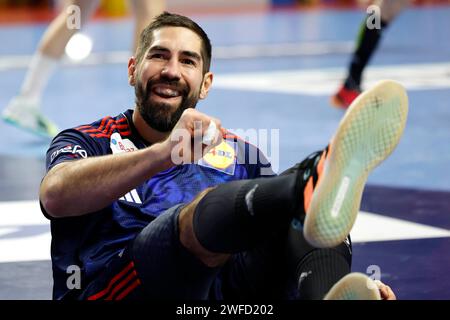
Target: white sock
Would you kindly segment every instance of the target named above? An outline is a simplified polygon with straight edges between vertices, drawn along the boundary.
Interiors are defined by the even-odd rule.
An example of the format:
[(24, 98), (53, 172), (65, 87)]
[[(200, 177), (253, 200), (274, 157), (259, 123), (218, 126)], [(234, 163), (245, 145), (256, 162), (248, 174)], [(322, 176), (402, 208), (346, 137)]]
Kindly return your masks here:
[(37, 101), (40, 101), (43, 91), (47, 85), (49, 79), (59, 62), (59, 59), (52, 58), (45, 55), (37, 51), (33, 56), (31, 61), (23, 84), (21, 90), (21, 96)]

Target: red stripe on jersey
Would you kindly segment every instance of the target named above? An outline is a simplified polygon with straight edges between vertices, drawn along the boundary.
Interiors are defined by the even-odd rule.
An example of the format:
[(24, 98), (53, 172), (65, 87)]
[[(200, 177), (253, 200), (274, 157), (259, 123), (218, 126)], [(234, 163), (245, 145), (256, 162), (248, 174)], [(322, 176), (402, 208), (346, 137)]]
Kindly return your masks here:
[(89, 297), (88, 296), (88, 300), (97, 300), (109, 293), (112, 288), (116, 282), (126, 274), (134, 267), (134, 263), (130, 262), (125, 268), (114, 277), (112, 279), (109, 283), (107, 287), (103, 290)]
[(104, 118), (101, 123), (99, 127), (90, 126), (89, 128), (79, 130), (85, 133), (96, 132), (101, 132), (105, 129), (103, 129), (104, 126), (106, 130), (114, 121), (113, 119), (109, 117), (109, 119), (105, 127), (105, 121), (106, 119)]
[(139, 285), (141, 284), (141, 281), (138, 279), (137, 279), (127, 288), (114, 299), (117, 300), (121, 300), (126, 296)]
[(133, 270), (133, 272), (127, 276), (127, 277), (117, 284), (111, 292), (105, 299), (106, 300), (112, 300), (114, 296), (115, 295), (124, 287), (133, 280), (138, 280), (136, 271)]
[(106, 121), (109, 120), (108, 123), (109, 124), (111, 120), (117, 123), (121, 123), (126, 121), (127, 120), (126, 118), (122, 118), (118, 120), (114, 120), (112, 117), (108, 116), (103, 118), (102, 119), (100, 125), (97, 127), (90, 124), (91, 125), (83, 125), (75, 128), (76, 130), (89, 129), (96, 129), (102, 131), (105, 129), (106, 129), (105, 126)]
[[(105, 137), (106, 138), (110, 138), (112, 134), (114, 129), (118, 129), (119, 133), (124, 136), (132, 135), (125, 117), (115, 121), (112, 117), (107, 117), (102, 120), (100, 127), (96, 128), (92, 126), (85, 127), (79, 131), (89, 134), (89, 136), (97, 138)], [(105, 126), (105, 122), (108, 118), (108, 120)]]

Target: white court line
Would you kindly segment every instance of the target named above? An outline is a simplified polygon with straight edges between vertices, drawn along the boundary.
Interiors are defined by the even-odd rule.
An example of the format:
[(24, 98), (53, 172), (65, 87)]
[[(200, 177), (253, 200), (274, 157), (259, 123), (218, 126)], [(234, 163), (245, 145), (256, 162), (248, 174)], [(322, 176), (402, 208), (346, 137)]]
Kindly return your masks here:
[[(22, 201), (0, 202), (0, 262), (14, 262), (27, 261), (50, 260), (50, 246), (51, 242), (50, 227), (50, 222), (41, 214), (39, 203), (36, 199), (32, 201)], [(48, 227), (46, 231), (37, 235), (19, 238), (9, 238), (8, 235), (19, 230), (24, 226), (31, 227), (35, 226), (41, 229), (43, 225)]]
[(49, 220), (44, 217), (40, 210), (40, 206), (38, 200), (31, 200), (27, 201), (12, 201), (0, 202), (0, 227), (20, 226), (41, 225), (49, 225)]
[(0, 263), (11, 262), (38, 261), (43, 260), (50, 260), (50, 248), (51, 240), (50, 231), (39, 235), (24, 238), (0, 239)]
[[(324, 95), (328, 95), (338, 89), (338, 85), (342, 83), (346, 70), (345, 68), (324, 68), (318, 69), (292, 70), (222, 74), (216, 75), (214, 82), (215, 88), (250, 91), (282, 93), (289, 94)], [(365, 79), (364, 84), (366, 88), (373, 86), (375, 83), (382, 79), (390, 79), (398, 81), (409, 90), (424, 90), (450, 88), (450, 63), (426, 63), (422, 64), (411, 64), (368, 67), (365, 73)]]
[(9, 228), (8, 227), (4, 228), (0, 228), (0, 237), (10, 234), (11, 234), (20, 230), (21, 229), (17, 227), (13, 227)]
[[(303, 56), (310, 56), (332, 54), (350, 54), (353, 50), (354, 42), (306, 42), (302, 43), (285, 43), (263, 44), (248, 45), (220, 46), (213, 48), (213, 59), (225, 60), (236, 59), (276, 57)], [(114, 51), (116, 52), (93, 53), (83, 60), (76, 63), (64, 58), (63, 65), (67, 66), (76, 65), (90, 65), (113, 64), (126, 64), (131, 54), (129, 51)], [(5, 55), (0, 57), (0, 71), (27, 68), (32, 56), (30, 55)]]
[[(0, 202), (0, 263), (25, 261), (50, 260), (50, 247), (51, 239), (48, 219), (44, 218), (40, 211), (38, 201), (17, 201), (15, 202)], [(403, 220), (388, 217), (368, 212), (360, 212), (351, 234), (353, 243), (398, 240), (420, 239), (450, 237), (450, 231), (442, 228), (438, 228)], [(19, 238), (8, 238), (9, 233), (19, 230), (23, 226), (33, 227), (34, 226), (42, 228), (43, 225), (48, 226), (47, 230), (37, 235)]]
[[(215, 88), (296, 94), (319, 95), (327, 95), (335, 91), (345, 76), (346, 68), (334, 68), (307, 69), (244, 73), (222, 74), (216, 75), (214, 82)], [(241, 45), (216, 47), (213, 52), (213, 58), (221, 60), (231, 59), (302, 56), (315, 56), (331, 54), (350, 54), (353, 50), (354, 42), (307, 42), (305, 43), (292, 43)], [(368, 67), (365, 73), (365, 88), (372, 86), (380, 79), (390, 79), (399, 81), (409, 90), (422, 90), (450, 88), (450, 63), (422, 63), (415, 64)], [(126, 64), (131, 54), (127, 51), (118, 51), (114, 52), (93, 53), (85, 59), (79, 62), (73, 62), (66, 58), (61, 64), (68, 66), (115, 64)], [(30, 55), (14, 55), (9, 56), (0, 56), (0, 71), (27, 68), (31, 59)]]
[(450, 237), (450, 230), (445, 229), (394, 218), (384, 216), (377, 214), (361, 211), (358, 216), (352, 231), (351, 236), (353, 242), (364, 242), (387, 241), (400, 240), (423, 239), (431, 238)]

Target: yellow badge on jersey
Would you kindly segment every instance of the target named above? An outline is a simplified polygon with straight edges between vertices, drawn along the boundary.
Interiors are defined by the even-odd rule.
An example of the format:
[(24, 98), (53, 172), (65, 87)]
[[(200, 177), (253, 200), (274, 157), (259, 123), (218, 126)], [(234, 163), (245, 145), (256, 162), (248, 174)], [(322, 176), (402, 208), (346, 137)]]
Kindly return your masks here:
[(207, 167), (212, 168), (231, 175), (234, 175), (235, 168), (236, 162), (236, 144), (232, 141), (228, 141), (224, 140), (221, 144), (210, 150), (203, 158), (199, 160), (198, 164)]

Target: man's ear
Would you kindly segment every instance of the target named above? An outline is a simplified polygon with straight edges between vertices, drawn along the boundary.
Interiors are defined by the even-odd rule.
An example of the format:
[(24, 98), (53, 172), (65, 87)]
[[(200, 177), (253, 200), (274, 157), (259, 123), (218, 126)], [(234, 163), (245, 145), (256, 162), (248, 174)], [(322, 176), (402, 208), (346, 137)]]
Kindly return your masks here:
[(128, 65), (128, 83), (132, 86), (134, 86), (136, 82), (136, 58), (133, 56), (129, 58)]
[(203, 80), (202, 86), (201, 88), (199, 98), (201, 99), (205, 99), (207, 96), (212, 84), (213, 80), (213, 73), (209, 72), (208, 72), (204, 75)]

